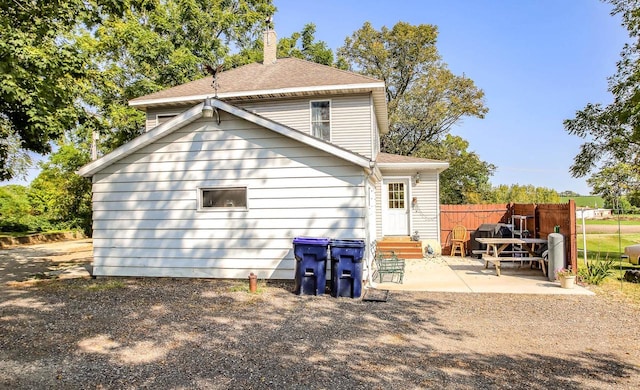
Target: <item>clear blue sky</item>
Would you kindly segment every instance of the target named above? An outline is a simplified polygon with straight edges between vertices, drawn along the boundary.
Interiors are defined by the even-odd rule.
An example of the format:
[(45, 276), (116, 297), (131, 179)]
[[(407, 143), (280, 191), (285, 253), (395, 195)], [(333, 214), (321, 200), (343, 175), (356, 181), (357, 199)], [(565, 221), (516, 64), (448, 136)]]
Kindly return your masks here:
[(324, 41), (334, 50), (343, 45), (346, 38), (368, 21), (378, 30), (383, 26), (391, 27), (399, 21), (416, 24), (432, 24), (438, 26), (439, 34), (437, 47), (443, 59), (454, 73), (469, 76), (484, 92), (489, 112), (485, 119), (466, 118), (451, 131), (470, 142), (469, 150), (475, 151), (482, 159), (499, 167), (491, 180), (492, 185), (507, 184), (533, 185), (562, 191), (570, 190), (585, 194), (590, 192), (584, 179), (573, 179), (568, 170), (583, 141), (563, 130), (563, 120), (571, 118), (588, 103), (609, 103), (612, 97), (607, 91), (607, 78), (615, 73), (615, 64), (628, 35), (620, 23), (620, 18), (610, 16), (611, 5), (595, 0), (400, 0), (393, 1), (325, 0), (321, 1), (273, 0), (278, 10), (274, 17), (276, 33), (281, 37), (300, 31), (306, 23), (315, 23), (316, 39)]

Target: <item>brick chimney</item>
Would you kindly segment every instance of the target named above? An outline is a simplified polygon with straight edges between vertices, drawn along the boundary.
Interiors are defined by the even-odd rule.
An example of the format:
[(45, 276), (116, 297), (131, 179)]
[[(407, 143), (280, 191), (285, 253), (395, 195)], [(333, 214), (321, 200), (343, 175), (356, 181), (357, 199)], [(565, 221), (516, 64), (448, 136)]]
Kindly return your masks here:
[(264, 55), (263, 64), (265, 65), (272, 64), (276, 62), (277, 45), (277, 39), (275, 31), (269, 28), (264, 32), (264, 38), (263, 42), (264, 46)]

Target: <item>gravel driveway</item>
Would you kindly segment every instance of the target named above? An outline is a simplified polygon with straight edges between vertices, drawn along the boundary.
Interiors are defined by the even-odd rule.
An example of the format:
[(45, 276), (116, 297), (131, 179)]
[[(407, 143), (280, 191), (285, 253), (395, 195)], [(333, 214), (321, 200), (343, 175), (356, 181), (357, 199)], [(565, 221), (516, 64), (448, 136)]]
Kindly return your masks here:
[[(390, 293), (388, 302), (368, 302), (353, 299), (293, 295), (291, 283), (261, 283), (258, 295), (248, 294), (246, 281), (123, 278), (119, 279), (81, 279), (4, 282), (0, 288), (0, 388), (125, 389), (149, 388), (158, 389), (358, 389), (421, 388), (454, 389), (501, 388), (526, 389), (640, 389), (640, 308), (598, 296), (548, 296), (512, 294)], [(18, 257), (12, 250), (0, 250), (2, 268)]]

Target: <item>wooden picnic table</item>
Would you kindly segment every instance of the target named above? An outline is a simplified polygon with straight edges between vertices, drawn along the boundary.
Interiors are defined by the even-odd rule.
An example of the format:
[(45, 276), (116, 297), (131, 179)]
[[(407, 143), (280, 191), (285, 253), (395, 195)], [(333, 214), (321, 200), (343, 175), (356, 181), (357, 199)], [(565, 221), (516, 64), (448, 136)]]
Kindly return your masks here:
[[(547, 243), (547, 239), (531, 238), (526, 238), (508, 237), (504, 238), (494, 237), (480, 237), (475, 240), (486, 245), (486, 250), (482, 257), (485, 261), (485, 269), (491, 262), (495, 267), (497, 276), (500, 276), (500, 263), (504, 261), (538, 261), (545, 276), (546, 274), (544, 258), (539, 256), (535, 252), (535, 245)], [(510, 256), (500, 256), (506, 253), (506, 248), (510, 245), (518, 245), (523, 249), (519, 251), (509, 251)]]

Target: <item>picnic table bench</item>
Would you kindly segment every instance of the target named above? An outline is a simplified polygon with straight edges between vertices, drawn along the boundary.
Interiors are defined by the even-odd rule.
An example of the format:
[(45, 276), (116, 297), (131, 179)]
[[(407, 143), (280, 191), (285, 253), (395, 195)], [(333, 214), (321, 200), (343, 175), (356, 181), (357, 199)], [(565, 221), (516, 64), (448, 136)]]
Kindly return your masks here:
[(488, 269), (489, 262), (495, 266), (497, 276), (501, 276), (500, 270), (500, 266), (501, 262), (526, 261), (539, 262), (545, 276), (546, 276), (546, 273), (544, 265), (544, 257), (525, 257), (505, 256), (501, 256), (483, 255), (483, 260), (485, 260), (485, 269)]
[[(485, 262), (485, 269), (488, 268), (489, 262), (495, 266), (497, 276), (500, 276), (500, 266), (501, 262), (525, 261), (538, 262), (545, 276), (546, 276), (545, 258), (538, 256), (535, 252), (535, 245), (546, 243), (548, 240), (533, 238), (488, 238), (484, 237), (475, 239), (479, 242), (488, 246), (481, 257)], [(512, 244), (520, 245), (524, 250), (507, 251), (506, 248)], [(513, 256), (499, 256), (502, 254), (510, 254)]]

